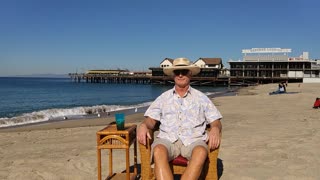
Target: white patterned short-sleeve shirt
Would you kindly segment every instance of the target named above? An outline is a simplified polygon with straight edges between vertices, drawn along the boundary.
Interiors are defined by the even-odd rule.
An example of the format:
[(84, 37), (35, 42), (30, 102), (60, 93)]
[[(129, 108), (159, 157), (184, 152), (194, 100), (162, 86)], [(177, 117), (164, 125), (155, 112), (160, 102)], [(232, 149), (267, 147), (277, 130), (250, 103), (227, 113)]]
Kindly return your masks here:
[(166, 139), (172, 142), (174, 142), (180, 139), (184, 145), (188, 145), (200, 139), (205, 141), (207, 138), (207, 134), (205, 130), (207, 125), (214, 121), (222, 118), (222, 116), (218, 110), (209, 98), (204, 94), (198, 90), (191, 87), (190, 86), (188, 91), (184, 97), (180, 97), (175, 91), (175, 88), (169, 90), (160, 95), (150, 106), (145, 113), (144, 116), (149, 117), (156, 120), (161, 122), (160, 131), (157, 137)]

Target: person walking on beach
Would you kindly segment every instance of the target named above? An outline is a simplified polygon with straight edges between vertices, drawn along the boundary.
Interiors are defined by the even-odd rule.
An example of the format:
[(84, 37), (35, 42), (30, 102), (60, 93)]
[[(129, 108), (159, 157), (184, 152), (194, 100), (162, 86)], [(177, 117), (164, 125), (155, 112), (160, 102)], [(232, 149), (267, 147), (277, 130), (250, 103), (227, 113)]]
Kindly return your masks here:
[[(149, 133), (149, 129), (153, 129), (157, 121), (160, 121), (160, 131), (152, 146), (152, 160), (155, 165), (155, 175), (158, 180), (164, 179), (168, 180), (174, 178), (168, 163), (179, 155), (181, 155), (189, 160), (188, 166), (180, 179), (198, 179), (205, 161), (208, 155), (208, 149), (212, 150), (218, 148), (220, 144), (222, 125), (220, 121), (222, 116), (210, 99), (206, 95), (190, 86), (190, 80), (192, 76), (197, 74), (201, 71), (199, 67), (191, 64), (189, 60), (185, 58), (178, 58), (173, 61), (173, 66), (162, 69), (166, 75), (173, 76), (175, 86), (162, 94), (153, 102), (144, 114), (146, 118), (140, 125), (137, 131), (137, 138), (140, 144), (146, 144), (146, 138), (152, 138)], [(206, 124), (210, 124), (211, 129), (207, 134), (206, 129)]]

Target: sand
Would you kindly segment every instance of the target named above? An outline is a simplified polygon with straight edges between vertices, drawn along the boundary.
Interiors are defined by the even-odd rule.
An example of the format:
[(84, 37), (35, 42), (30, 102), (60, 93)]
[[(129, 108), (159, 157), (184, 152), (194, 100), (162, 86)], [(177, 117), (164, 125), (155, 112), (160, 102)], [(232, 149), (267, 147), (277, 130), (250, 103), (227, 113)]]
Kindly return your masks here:
[[(320, 84), (306, 84), (290, 83), (287, 88), (288, 94), (270, 96), (268, 93), (276, 89), (278, 84), (268, 84), (241, 89), (236, 96), (214, 97), (214, 102), (223, 115), (223, 135), (219, 159), (219, 171), (221, 180), (238, 179), (320, 179), (320, 109), (312, 109), (316, 97), (320, 97)], [(75, 120), (6, 129), (0, 130), (0, 179), (10, 179), (14, 180), (25, 179), (84, 179), (97, 179), (96, 140), (96, 132), (104, 127), (109, 123), (113, 121), (113, 117), (92, 119)], [(115, 150), (114, 172), (125, 171), (124, 150)], [(107, 150), (102, 152), (103, 177), (107, 177), (108, 169)], [(128, 122), (139, 124), (143, 119), (143, 113), (126, 116)], [(131, 147), (131, 156), (133, 151)], [(133, 156), (130, 161), (133, 162)]]

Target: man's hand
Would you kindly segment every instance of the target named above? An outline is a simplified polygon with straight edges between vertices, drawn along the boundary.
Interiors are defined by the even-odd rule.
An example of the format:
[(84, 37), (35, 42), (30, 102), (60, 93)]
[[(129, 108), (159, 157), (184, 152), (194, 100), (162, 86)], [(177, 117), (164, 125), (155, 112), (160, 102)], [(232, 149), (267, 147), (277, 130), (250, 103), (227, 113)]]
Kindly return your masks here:
[(208, 134), (208, 145), (211, 151), (212, 150), (218, 148), (220, 144), (221, 140), (221, 135), (222, 125), (220, 119), (218, 120), (216, 120), (211, 123), (210, 124), (211, 129), (209, 133)]
[(149, 137), (147, 138), (152, 139), (146, 124), (145, 123), (141, 123), (137, 131), (137, 138), (138, 142), (144, 145), (146, 145), (146, 137)]
[(208, 134), (208, 145), (210, 149), (211, 150), (215, 149), (219, 147), (221, 138), (220, 133), (220, 131), (218, 127), (212, 127), (209, 133)]

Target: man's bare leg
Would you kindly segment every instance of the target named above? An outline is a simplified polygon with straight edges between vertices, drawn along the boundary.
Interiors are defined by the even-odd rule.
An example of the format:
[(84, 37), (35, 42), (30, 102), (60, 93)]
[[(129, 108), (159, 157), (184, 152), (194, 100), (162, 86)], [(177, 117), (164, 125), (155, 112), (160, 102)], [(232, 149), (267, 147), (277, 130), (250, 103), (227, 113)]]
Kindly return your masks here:
[(154, 147), (153, 152), (155, 167), (155, 175), (157, 180), (173, 180), (173, 175), (169, 165), (168, 158), (168, 152), (165, 146), (159, 144)]
[(187, 167), (185, 171), (181, 177), (181, 180), (197, 180), (199, 177), (202, 171), (203, 166), (208, 155), (208, 151), (205, 147), (201, 146), (196, 146), (193, 150), (191, 159), (189, 162)]

